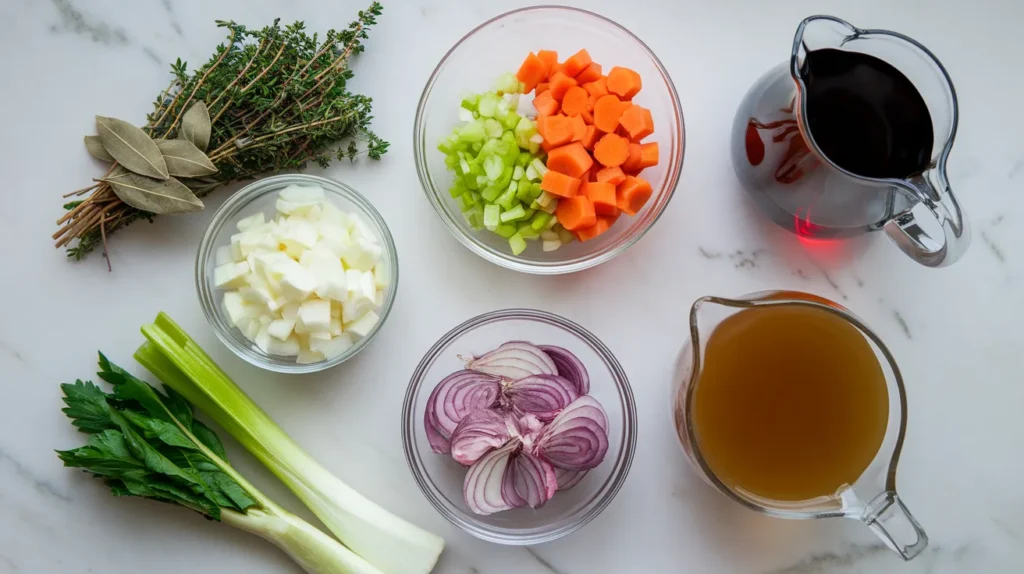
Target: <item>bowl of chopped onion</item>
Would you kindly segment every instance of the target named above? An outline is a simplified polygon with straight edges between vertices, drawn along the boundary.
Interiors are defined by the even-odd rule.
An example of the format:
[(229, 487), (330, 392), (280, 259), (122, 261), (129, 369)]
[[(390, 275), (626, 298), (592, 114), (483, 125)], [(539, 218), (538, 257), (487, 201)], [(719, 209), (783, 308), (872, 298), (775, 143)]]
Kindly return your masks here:
[(218, 338), (239, 357), (256, 366), (281, 373), (303, 373), (319, 371), (338, 364), (355, 355), (371, 341), (389, 315), (397, 291), (398, 261), (393, 239), (382, 217), (362, 195), (342, 182), (304, 174), (286, 174), (261, 179), (239, 190), (219, 208), (201, 241), (196, 258), (196, 287), (203, 311)]
[(609, 349), (589, 331), (567, 319), (540, 310), (508, 309), (480, 315), (450, 330), (430, 348), (411, 377), (403, 408), (402, 433), (407, 462), (423, 494), (445, 518), (471, 534), (485, 540), (506, 545), (530, 545), (554, 540), (582, 528), (610, 504), (627, 477), (636, 445), (636, 412), (632, 391), (624, 371)]
[(671, 200), (682, 169), (685, 133), (681, 103), (669, 74), (650, 48), (630, 31), (607, 18), (585, 10), (562, 6), (536, 6), (514, 10), (490, 19), (468, 33), (447, 52), (429, 78), (420, 99), (414, 125), (414, 153), (418, 176), (429, 202), (451, 234), (470, 251), (498, 265), (521, 272), (550, 275), (576, 272), (611, 260), (639, 240), (651, 229)]

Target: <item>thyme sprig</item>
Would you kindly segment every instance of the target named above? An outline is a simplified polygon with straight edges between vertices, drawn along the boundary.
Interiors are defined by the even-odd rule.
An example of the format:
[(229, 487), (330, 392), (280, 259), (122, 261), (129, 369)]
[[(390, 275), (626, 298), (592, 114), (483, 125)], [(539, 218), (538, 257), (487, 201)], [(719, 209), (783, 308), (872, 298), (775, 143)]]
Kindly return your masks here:
[[(372, 99), (349, 91), (346, 84), (354, 76), (347, 63), (352, 56), (363, 52), (368, 28), (374, 25), (383, 8), (375, 1), (346, 30), (329, 30), (322, 40), (306, 32), (303, 21), (281, 27), (278, 22), (255, 31), (232, 21), (216, 22), (230, 33), (206, 64), (190, 73), (186, 63), (179, 59), (170, 67), (174, 79), (157, 97), (143, 129), (153, 138), (176, 138), (182, 118), (193, 102), (204, 101), (212, 118), (212, 130), (207, 154), (219, 171), (211, 176), (183, 182), (199, 197), (228, 182), (251, 178), (260, 174), (303, 168), (311, 161), (325, 168), (332, 160), (353, 159), (364, 153), (373, 159), (380, 159), (390, 145), (371, 131)], [(106, 254), (106, 236), (140, 219), (152, 220), (153, 215), (126, 205), (100, 177), (92, 185), (67, 195), (87, 197), (65, 204), (66, 213), (56, 222), (62, 227), (53, 235), (57, 247), (67, 247), (68, 256), (79, 260), (102, 243)]]

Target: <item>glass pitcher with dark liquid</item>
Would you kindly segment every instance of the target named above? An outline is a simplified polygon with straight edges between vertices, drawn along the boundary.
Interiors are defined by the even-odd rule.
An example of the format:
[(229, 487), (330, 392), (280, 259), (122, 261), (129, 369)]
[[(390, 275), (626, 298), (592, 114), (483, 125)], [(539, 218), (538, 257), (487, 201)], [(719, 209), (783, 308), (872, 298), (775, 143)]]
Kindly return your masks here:
[[(815, 16), (805, 19), (797, 29), (790, 61), (768, 72), (747, 93), (736, 116), (732, 136), (733, 165), (742, 183), (773, 221), (803, 237), (820, 239), (843, 238), (881, 229), (909, 256), (923, 265), (938, 267), (954, 263), (970, 243), (967, 222), (946, 177), (946, 162), (954, 140), (958, 116), (956, 94), (950, 78), (939, 61), (923, 46), (902, 34), (882, 30), (862, 30), (831, 16)], [(922, 206), (939, 224), (921, 226)]]

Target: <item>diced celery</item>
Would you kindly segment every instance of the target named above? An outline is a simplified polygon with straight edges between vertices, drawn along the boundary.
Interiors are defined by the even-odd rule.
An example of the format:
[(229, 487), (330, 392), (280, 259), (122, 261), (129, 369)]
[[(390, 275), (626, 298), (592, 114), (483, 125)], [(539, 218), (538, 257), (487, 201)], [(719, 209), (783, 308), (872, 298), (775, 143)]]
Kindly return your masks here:
[(451, 142), (446, 139), (440, 142), (437, 147), (438, 150), (445, 154), (450, 154), (453, 150)]
[(498, 96), (492, 93), (486, 93), (480, 96), (477, 110), (481, 117), (492, 118), (496, 115), (499, 100)]
[(483, 168), (488, 180), (495, 182), (500, 178), (504, 167), (500, 157), (490, 156), (483, 160)]
[(572, 242), (576, 239), (575, 235), (563, 228), (559, 227), (557, 232), (562, 243), (565, 244)]
[(503, 127), (509, 130), (513, 130), (517, 126), (521, 119), (521, 118), (513, 109), (501, 120)]
[(540, 149), (540, 144), (536, 142), (531, 141), (529, 144), (528, 151), (532, 154), (537, 154)]
[(556, 197), (543, 190), (539, 195), (536, 201), (540, 205), (545, 207), (555, 201)]
[(545, 224), (544, 229), (545, 230), (552, 230), (554, 227), (558, 222), (556, 217), (551, 217), (551, 219)]
[[(531, 204), (533, 200), (531, 193), (531, 187), (528, 183), (521, 181), (518, 187), (516, 194), (517, 199), (521, 201), (526, 204)], [(531, 209), (536, 209), (531, 205), (530, 205)]]
[(514, 166), (512, 179), (517, 181), (521, 179), (525, 175), (525, 171), (522, 166), (517, 164)]
[(476, 176), (470, 173), (463, 176), (462, 180), (466, 188), (472, 190), (479, 190), (478, 179), (479, 176)]
[(517, 230), (516, 226), (509, 224), (501, 224), (493, 231), (498, 235), (506, 239), (510, 238), (516, 234)]
[(529, 163), (533, 157), (529, 152), (520, 152), (517, 157), (515, 165), (525, 168)]
[(539, 235), (538, 231), (533, 230), (530, 226), (528, 222), (521, 222), (517, 227), (517, 234), (526, 239), (536, 239)]
[(554, 219), (552, 215), (544, 212), (539, 212), (534, 215), (531, 220), (531, 226), (534, 230), (539, 231), (543, 230), (550, 220)]
[(497, 205), (491, 204), (485, 206), (484, 209), (483, 223), (486, 228), (493, 231), (497, 228), (500, 222), (499, 219), (501, 215), (501, 208)]
[(471, 111), (477, 111), (479, 99), (479, 94), (472, 94), (462, 99), (461, 106), (462, 107)]
[(506, 166), (502, 171), (499, 178), (494, 183), (504, 188), (509, 185), (512, 180), (512, 176), (513, 170), (511, 166)]
[(504, 128), (500, 122), (494, 119), (489, 118), (484, 121), (484, 127), (486, 135), (491, 138), (498, 138), (502, 136), (504, 132)]
[(539, 177), (534, 179), (541, 179), (546, 174), (548, 170), (542, 161), (538, 158), (534, 158), (529, 165), (534, 168)]
[(491, 203), (501, 195), (503, 188), (499, 187), (496, 185), (488, 185), (485, 189), (481, 191), (481, 195), (484, 201)]
[(532, 217), (536, 212), (537, 211), (530, 208), (524, 208), (524, 212), (523, 219), (526, 220), (531, 219)]
[(475, 229), (479, 230), (484, 228), (483, 223), (483, 217), (484, 209), (479, 203), (471, 208), (465, 215), (469, 224)]
[(470, 143), (482, 141), (485, 138), (486, 134), (483, 123), (479, 120), (476, 120), (465, 123), (459, 130), (459, 137), (460, 141)]
[(526, 249), (527, 245), (525, 240), (519, 233), (512, 235), (509, 239), (509, 244), (514, 255), (518, 255)]
[(514, 207), (513, 203), (518, 204), (516, 197), (516, 193), (515, 182), (512, 182), (507, 190), (493, 202), (503, 207), (506, 210), (510, 210)]
[(462, 179), (457, 179), (455, 183), (450, 187), (449, 191), (452, 198), (457, 198), (463, 195), (467, 190), (467, 189), (464, 183), (461, 183)]
[(525, 218), (525, 211), (521, 204), (516, 206), (516, 207), (500, 214), (500, 219), (502, 223), (506, 223), (512, 221), (517, 221), (521, 219)]
[(515, 75), (507, 71), (506, 73), (499, 76), (495, 83), (495, 91), (510, 93), (515, 93), (519, 91), (519, 80), (516, 79)]

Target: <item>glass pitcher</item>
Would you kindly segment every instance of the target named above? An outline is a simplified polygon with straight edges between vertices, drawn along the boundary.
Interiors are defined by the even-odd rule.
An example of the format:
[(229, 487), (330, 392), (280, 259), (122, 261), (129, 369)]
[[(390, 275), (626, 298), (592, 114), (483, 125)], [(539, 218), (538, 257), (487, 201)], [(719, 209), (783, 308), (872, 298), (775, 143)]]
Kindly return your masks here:
[[(901, 374), (891, 354), (879, 337), (850, 312), (832, 301), (806, 293), (786, 291), (753, 293), (736, 299), (704, 297), (694, 302), (689, 315), (690, 339), (681, 350), (676, 367), (672, 403), (674, 421), (679, 439), (692, 466), (706, 482), (733, 500), (749, 508), (775, 517), (797, 519), (844, 517), (861, 521), (905, 560), (910, 560), (922, 552), (928, 544), (928, 537), (896, 492), (896, 470), (905, 435), (907, 413), (906, 394)], [(701, 451), (694, 422), (694, 397), (705, 365), (705, 352), (709, 336), (725, 318), (744, 310), (761, 306), (806, 306), (828, 311), (853, 326), (865, 339), (873, 351), (884, 374), (888, 396), (888, 419), (881, 445), (870, 463), (853, 484), (842, 486), (832, 495), (803, 500), (773, 501), (729, 486), (714, 473)]]
[[(805, 18), (796, 31), (790, 60), (767, 73), (754, 84), (742, 102), (733, 125), (731, 146), (734, 169), (745, 188), (774, 222), (801, 236), (824, 239), (848, 237), (881, 229), (910, 257), (925, 266), (938, 267), (954, 263), (969, 245), (968, 224), (947, 180), (946, 164), (957, 128), (958, 112), (956, 93), (946, 70), (927, 48), (902, 34), (881, 30), (862, 30), (829, 15)], [(832, 49), (872, 56), (888, 64), (908, 78), (923, 99), (931, 119), (933, 144), (925, 171), (898, 178), (876, 178), (857, 175), (840, 167), (822, 151), (808, 126), (806, 62), (810, 51)], [(925, 207), (939, 225), (918, 220), (919, 206)], [(860, 127), (853, 121), (848, 129), (852, 137)]]

